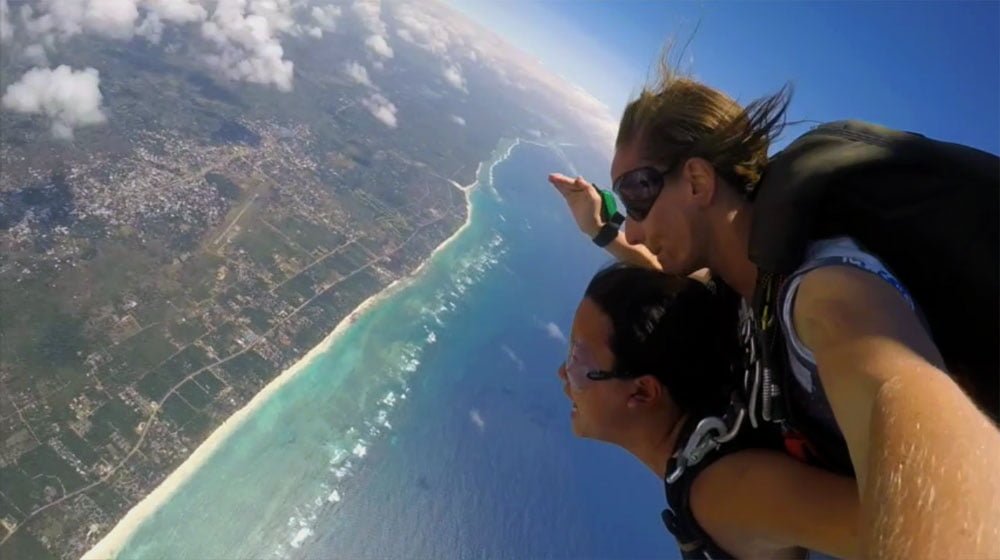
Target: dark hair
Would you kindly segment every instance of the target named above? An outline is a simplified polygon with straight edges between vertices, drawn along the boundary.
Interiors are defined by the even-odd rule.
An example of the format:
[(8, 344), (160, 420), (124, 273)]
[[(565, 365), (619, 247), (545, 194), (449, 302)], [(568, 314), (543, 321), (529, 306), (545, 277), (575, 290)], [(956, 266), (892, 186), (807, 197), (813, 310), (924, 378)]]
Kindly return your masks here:
[(738, 335), (738, 295), (720, 282), (711, 287), (689, 278), (669, 275), (653, 270), (617, 263), (597, 272), (584, 293), (610, 318), (612, 329), (609, 345), (615, 357), (614, 368), (637, 376), (649, 374), (655, 376), (666, 388), (684, 413), (721, 413), (739, 379), (734, 365), (740, 362), (741, 352)]
[(644, 87), (637, 97), (626, 106), (621, 119), (615, 146), (619, 149), (627, 145), (637, 145), (643, 158), (673, 167), (692, 157), (700, 157), (710, 161), (716, 172), (729, 184), (749, 199), (753, 198), (757, 185), (768, 162), (768, 149), (784, 128), (786, 112), (791, 99), (791, 86), (787, 84), (776, 93), (753, 101), (744, 107), (722, 91), (682, 75), (669, 63), (669, 48), (661, 57), (658, 75), (655, 82)]

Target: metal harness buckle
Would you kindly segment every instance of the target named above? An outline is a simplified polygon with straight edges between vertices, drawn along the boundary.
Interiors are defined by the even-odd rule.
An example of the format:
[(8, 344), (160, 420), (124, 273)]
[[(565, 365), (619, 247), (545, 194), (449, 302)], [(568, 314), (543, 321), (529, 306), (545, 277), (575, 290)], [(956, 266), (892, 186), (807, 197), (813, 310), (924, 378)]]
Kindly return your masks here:
[(674, 469), (666, 479), (666, 484), (672, 484), (678, 480), (688, 466), (693, 466), (697, 464), (709, 453), (732, 439), (738, 434), (745, 416), (745, 409), (739, 405), (737, 416), (730, 429), (722, 419), (714, 416), (703, 418), (694, 429), (682, 450), (675, 454), (676, 460), (676, 465)]

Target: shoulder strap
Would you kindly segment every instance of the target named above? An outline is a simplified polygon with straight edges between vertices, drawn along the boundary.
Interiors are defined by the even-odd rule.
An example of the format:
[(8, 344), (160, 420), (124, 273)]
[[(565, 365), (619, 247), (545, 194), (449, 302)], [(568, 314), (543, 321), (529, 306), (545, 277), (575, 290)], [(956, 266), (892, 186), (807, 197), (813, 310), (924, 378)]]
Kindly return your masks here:
[(662, 512), (661, 517), (667, 529), (675, 536), (683, 559), (701, 559), (732, 558), (730, 554), (717, 545), (696, 521), (690, 506), (690, 492), (693, 481), (702, 470), (723, 456), (753, 446), (760, 446), (760, 439), (744, 425), (745, 407), (737, 391), (733, 396), (729, 409), (723, 417), (710, 416), (686, 422), (678, 437), (679, 447), (668, 462), (664, 483), (668, 508)]
[[(664, 480), (664, 486), (668, 508), (662, 511), (661, 517), (668, 531), (672, 533), (678, 545), (683, 560), (697, 559), (706, 560), (733, 557), (714, 543), (709, 535), (705, 533), (695, 519), (690, 504), (690, 492), (693, 481), (699, 472), (723, 455), (723, 451), (717, 450), (707, 456), (705, 460), (689, 466), (682, 462), (676, 453), (667, 463), (667, 475)], [(688, 421), (678, 441), (690, 441), (695, 426), (694, 422)], [(677, 474), (671, 481), (673, 473)]]
[(745, 309), (744, 341), (747, 369), (744, 386), (748, 407), (748, 418), (752, 426), (771, 424), (777, 426), (784, 441), (785, 451), (790, 455), (809, 464), (847, 476), (855, 475), (842, 434), (830, 432), (802, 413), (797, 403), (793, 402), (792, 379), (786, 351), (786, 343), (779, 321), (779, 295), (788, 277), (761, 271), (759, 275), (752, 309)]
[(754, 428), (763, 423), (783, 423), (787, 416), (787, 408), (781, 396), (788, 393), (785, 386), (787, 365), (782, 354), (784, 347), (779, 324), (778, 294), (785, 280), (783, 276), (760, 270), (752, 302), (741, 311), (741, 333), (745, 356), (744, 397), (747, 403), (748, 419)]

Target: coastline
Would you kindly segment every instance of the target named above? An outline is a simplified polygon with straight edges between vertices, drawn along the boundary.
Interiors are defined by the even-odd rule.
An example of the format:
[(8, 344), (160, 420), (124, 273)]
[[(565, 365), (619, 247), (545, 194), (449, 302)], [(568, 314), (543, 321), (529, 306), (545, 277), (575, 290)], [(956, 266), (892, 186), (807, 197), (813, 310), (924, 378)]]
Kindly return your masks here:
[[(290, 367), (282, 372), (251, 398), (249, 402), (225, 420), (177, 467), (146, 496), (136, 504), (87, 552), (82, 556), (82, 560), (103, 560), (116, 557), (143, 523), (176, 493), (214, 453), (222, 443), (273, 395), (305, 369), (320, 355), (326, 352), (355, 321), (369, 309), (408, 285), (417, 278), (436, 255), (454, 241), (472, 224), (472, 193), (479, 185), (484, 163), (480, 161), (476, 174), (476, 180), (464, 187), (453, 181), (448, 181), (464, 193), (466, 204), (466, 218), (463, 224), (428, 255), (414, 271), (397, 279), (382, 290), (366, 299), (340, 321), (324, 339)], [(493, 167), (506, 159), (520, 140), (516, 139), (509, 146), (506, 139), (501, 139), (497, 149), (488, 161), (490, 165), (487, 172), (491, 179)]]

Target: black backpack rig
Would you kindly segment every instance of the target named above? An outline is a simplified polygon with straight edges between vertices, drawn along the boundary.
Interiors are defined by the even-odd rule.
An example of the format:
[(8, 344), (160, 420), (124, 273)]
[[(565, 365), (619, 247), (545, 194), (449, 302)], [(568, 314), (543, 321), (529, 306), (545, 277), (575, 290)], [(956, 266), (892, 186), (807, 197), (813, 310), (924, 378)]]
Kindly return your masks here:
[(735, 392), (727, 413), (690, 423), (681, 435), (679, 448), (668, 464), (665, 486), (669, 508), (663, 512), (664, 523), (677, 539), (683, 558), (723, 558), (732, 556), (714, 544), (694, 520), (689, 501), (690, 486), (696, 474), (722, 456), (751, 447), (784, 448), (789, 454), (833, 472), (853, 476), (853, 469), (842, 435), (830, 432), (805, 414), (792, 395), (786, 349), (779, 323), (777, 303), (785, 279), (801, 265), (811, 241), (849, 235), (864, 250), (878, 257), (910, 292), (950, 374), (995, 422), (1000, 418), (1000, 172), (1000, 158), (969, 147), (859, 121), (840, 121), (823, 124), (804, 134), (772, 158), (756, 190), (749, 256), (759, 269), (753, 300), (742, 305), (740, 326), (744, 352), (743, 388)]

